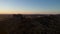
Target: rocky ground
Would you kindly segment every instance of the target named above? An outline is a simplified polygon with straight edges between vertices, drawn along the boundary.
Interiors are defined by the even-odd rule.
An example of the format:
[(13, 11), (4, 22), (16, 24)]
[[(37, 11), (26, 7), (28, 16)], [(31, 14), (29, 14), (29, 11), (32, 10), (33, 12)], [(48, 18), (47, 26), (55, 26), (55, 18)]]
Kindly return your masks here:
[(45, 16), (37, 18), (32, 19), (34, 18), (30, 19), (32, 18), (26, 18), (21, 15), (13, 15), (13, 18), (6, 18), (6, 20), (0, 21), (0, 34), (60, 34), (60, 15), (53, 15)]

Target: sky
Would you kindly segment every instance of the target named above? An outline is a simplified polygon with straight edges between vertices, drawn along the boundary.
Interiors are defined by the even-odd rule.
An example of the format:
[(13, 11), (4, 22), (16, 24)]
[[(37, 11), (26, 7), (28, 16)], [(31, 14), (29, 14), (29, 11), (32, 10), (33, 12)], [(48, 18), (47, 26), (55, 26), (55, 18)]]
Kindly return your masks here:
[(15, 14), (19, 13), (24, 14), (59, 14), (60, 12), (60, 0), (0, 0), (0, 14), (14, 14), (15, 12)]

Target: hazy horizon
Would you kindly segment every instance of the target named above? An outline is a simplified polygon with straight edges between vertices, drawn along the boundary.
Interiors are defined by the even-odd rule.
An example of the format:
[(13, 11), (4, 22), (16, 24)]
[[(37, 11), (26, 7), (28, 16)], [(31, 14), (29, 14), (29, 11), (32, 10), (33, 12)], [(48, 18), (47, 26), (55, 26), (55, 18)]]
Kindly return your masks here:
[(60, 14), (60, 0), (0, 0), (0, 14)]

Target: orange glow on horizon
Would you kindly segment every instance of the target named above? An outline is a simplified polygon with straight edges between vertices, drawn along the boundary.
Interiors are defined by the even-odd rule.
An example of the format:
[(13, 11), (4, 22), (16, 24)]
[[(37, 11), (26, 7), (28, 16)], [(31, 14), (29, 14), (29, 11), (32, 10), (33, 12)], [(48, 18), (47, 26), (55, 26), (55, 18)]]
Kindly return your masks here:
[(34, 12), (28, 11), (30, 12), (26, 11), (15, 11), (9, 10), (11, 11), (7, 10), (9, 11), (5, 10), (0, 10), (0, 14), (60, 14), (59, 12)]

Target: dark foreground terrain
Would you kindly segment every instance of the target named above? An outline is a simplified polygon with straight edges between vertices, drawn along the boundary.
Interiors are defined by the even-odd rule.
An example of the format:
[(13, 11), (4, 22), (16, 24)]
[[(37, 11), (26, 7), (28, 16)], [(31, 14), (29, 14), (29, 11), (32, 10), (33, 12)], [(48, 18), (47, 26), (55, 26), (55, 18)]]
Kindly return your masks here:
[(60, 34), (60, 14), (52, 15), (24, 15), (18, 14), (14, 14), (12, 15), (7, 15), (9, 16), (5, 15), (0, 15), (0, 34)]

